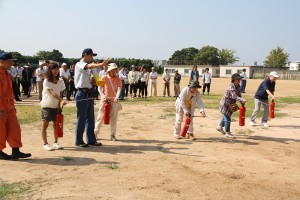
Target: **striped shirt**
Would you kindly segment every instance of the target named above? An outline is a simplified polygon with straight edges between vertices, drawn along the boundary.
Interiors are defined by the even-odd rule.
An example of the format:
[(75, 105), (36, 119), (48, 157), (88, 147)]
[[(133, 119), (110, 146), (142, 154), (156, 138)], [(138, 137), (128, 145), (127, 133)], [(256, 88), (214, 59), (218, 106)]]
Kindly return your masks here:
[(230, 109), (230, 105), (234, 103), (236, 103), (236, 101), (240, 101), (241, 103), (242, 99), (240, 89), (240, 85), (236, 85), (233, 83), (231, 83), (227, 88), (225, 92), (224, 91), (224, 95), (220, 102), (219, 111), (223, 114), (227, 116), (231, 116), (232, 115), (232, 111)]

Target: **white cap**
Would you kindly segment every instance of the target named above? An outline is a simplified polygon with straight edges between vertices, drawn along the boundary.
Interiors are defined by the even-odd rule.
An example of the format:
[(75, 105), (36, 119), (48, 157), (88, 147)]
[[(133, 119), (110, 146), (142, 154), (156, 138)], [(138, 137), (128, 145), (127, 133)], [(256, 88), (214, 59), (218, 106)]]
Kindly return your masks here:
[(46, 62), (41, 61), (39, 61), (39, 65), (42, 65)]
[(270, 76), (272, 76), (276, 78), (278, 78), (279, 77), (277, 72), (276, 71), (272, 71), (270, 74)]
[(62, 66), (67, 66), (67, 64), (66, 63), (62, 63), (61, 67)]
[(108, 65), (108, 69), (107, 72), (108, 72), (114, 69), (118, 69), (117, 65), (115, 63), (111, 63)]
[(25, 65), (24, 68), (28, 68), (30, 66)]

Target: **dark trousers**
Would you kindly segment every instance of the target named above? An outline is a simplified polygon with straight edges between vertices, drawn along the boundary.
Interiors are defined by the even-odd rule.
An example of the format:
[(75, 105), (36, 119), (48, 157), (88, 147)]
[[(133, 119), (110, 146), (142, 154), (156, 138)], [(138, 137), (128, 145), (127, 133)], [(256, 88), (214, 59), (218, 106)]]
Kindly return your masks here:
[(119, 99), (124, 99), (125, 95), (125, 84), (123, 79), (122, 82), (122, 87)]
[(64, 93), (66, 96), (68, 101), (69, 99), (70, 101), (70, 85), (68, 81), (64, 81), (66, 89), (65, 89), (62, 94), (61, 92), (61, 94), (60, 97), (63, 98), (63, 94)]
[(125, 96), (128, 97), (129, 85), (130, 84), (125, 84)]
[(141, 82), (140, 84), (142, 95), (143, 98), (145, 96), (146, 98), (148, 93), (147, 92), (147, 87), (146, 82)]
[(134, 96), (136, 96), (137, 88), (136, 89), (136, 84), (130, 84), (130, 94), (134, 93)]
[(245, 92), (246, 84), (247, 81), (246, 80), (242, 80), (241, 85), (241, 92), (244, 93)]
[(22, 84), (24, 92), (25, 95), (29, 95), (29, 91), (30, 83), (31, 82), (23, 81), (23, 84)]
[[(75, 87), (74, 81), (71, 81), (70, 84), (70, 95), (73, 95), (73, 97), (75, 97), (77, 90)], [(74, 93), (75, 94), (73, 94), (73, 93)]]
[(210, 93), (210, 83), (204, 83), (203, 88), (203, 93), (204, 95), (205, 91), (207, 87), (207, 92)]
[(14, 94), (15, 100), (19, 100), (18, 83), (17, 85), (16, 79), (15, 81), (12, 81), (13, 92)]

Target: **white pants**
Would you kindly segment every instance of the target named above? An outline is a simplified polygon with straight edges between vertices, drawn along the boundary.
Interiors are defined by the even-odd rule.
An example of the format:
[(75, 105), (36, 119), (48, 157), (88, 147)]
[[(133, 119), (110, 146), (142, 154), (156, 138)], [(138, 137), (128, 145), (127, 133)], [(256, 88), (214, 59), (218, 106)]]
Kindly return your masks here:
[[(110, 126), (111, 136), (115, 136), (116, 134), (117, 121), (118, 113), (118, 107), (117, 103), (111, 103), (110, 116)], [(104, 113), (104, 107), (105, 103), (104, 102), (100, 102), (100, 104), (97, 119), (96, 119), (94, 132), (96, 136), (97, 136), (100, 131), (100, 127), (102, 124)]]
[[(179, 105), (177, 105), (176, 108), (176, 116), (174, 130), (174, 136), (179, 136), (181, 131), (181, 127), (183, 119), (184, 115), (185, 117), (182, 107)], [(193, 134), (194, 129), (193, 128), (193, 118), (191, 118), (191, 122), (188, 130), (188, 133)], [(194, 113), (194, 111), (192, 111), (191, 114), (192, 116)]]

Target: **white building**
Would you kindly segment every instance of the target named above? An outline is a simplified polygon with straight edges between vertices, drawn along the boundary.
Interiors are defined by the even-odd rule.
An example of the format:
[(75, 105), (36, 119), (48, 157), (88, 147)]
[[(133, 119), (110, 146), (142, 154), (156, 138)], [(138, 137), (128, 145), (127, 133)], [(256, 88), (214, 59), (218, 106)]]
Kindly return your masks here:
[[(190, 76), (191, 72), (193, 68), (193, 65), (166, 65), (165, 64), (164, 69), (168, 69), (170, 74), (173, 75), (175, 74), (175, 70), (177, 69), (179, 74), (180, 74), (183, 76)], [(204, 73), (206, 68), (208, 68), (210, 73), (211, 73), (213, 77), (219, 77), (220, 75), (220, 68), (219, 66), (201, 65), (197, 65), (197, 69), (199, 73), (200, 77), (201, 77), (203, 73)]]
[(300, 69), (299, 64), (300, 66), (300, 61), (294, 61), (296, 62), (289, 63), (288, 68), (289, 66), (289, 70), (299, 70)]

